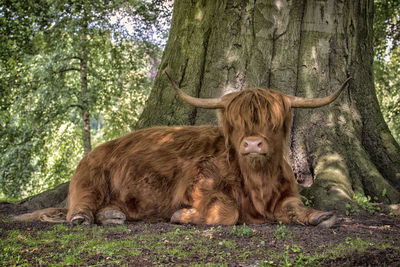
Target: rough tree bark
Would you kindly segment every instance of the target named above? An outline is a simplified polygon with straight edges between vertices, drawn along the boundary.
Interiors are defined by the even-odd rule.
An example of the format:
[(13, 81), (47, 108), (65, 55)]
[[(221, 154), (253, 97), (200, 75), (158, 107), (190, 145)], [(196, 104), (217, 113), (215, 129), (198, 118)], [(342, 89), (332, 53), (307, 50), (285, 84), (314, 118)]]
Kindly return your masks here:
[[(241, 90), (247, 87), (267, 87), (277, 89), (289, 94), (307, 97), (322, 97), (337, 89), (347, 76), (353, 77), (349, 90), (340, 96), (339, 100), (324, 108), (309, 110), (295, 110), (290, 146), (291, 150), (291, 162), (300, 184), (307, 187), (302, 191), (308, 198), (312, 196), (316, 207), (324, 209), (345, 208), (344, 203), (350, 201), (355, 193), (359, 193), (376, 197), (384, 203), (396, 203), (400, 201), (400, 148), (389, 132), (380, 111), (374, 89), (372, 64), (373, 60), (372, 30), (373, 16), (373, 1), (369, 0), (332, 0), (316, 1), (253, 0), (241, 1), (228, 0), (204, 1), (175, 1), (174, 11), (169, 39), (163, 57), (160, 69), (168, 68), (182, 89), (193, 96), (204, 97), (215, 97), (233, 90)], [(175, 95), (165, 75), (159, 72), (156, 78), (152, 92), (137, 127), (142, 128), (155, 125), (190, 125), (216, 123), (215, 112), (194, 108), (182, 103)]]

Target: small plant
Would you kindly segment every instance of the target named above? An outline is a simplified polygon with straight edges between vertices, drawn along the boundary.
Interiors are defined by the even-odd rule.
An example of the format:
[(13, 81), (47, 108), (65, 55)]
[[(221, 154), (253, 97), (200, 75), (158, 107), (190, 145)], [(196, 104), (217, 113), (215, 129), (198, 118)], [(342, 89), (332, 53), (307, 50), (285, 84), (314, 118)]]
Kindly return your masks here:
[(174, 232), (175, 235), (179, 235), (180, 231), (180, 228), (176, 228)]
[(278, 222), (280, 223), (278, 224), (276, 229), (274, 233), (274, 237), (279, 240), (282, 239), (283, 239), (289, 235), (289, 232), (286, 227), (282, 222)]
[[(316, 260), (313, 258), (311, 258), (304, 255), (301, 249), (297, 244), (292, 244), (294, 245), (286, 245), (282, 260), (283, 260), (283, 266), (313, 266), (313, 262)], [(294, 253), (295, 257), (292, 257)]]
[(285, 246), (285, 250), (283, 254), (283, 266), (292, 266), (291, 261), (289, 247), (291, 246), (287, 245)]
[(345, 212), (347, 216), (354, 213), (358, 213), (360, 210), (356, 208), (349, 203), (346, 203), (345, 208), (346, 206), (346, 208)]
[[(370, 213), (373, 213), (377, 211), (380, 211), (380, 207), (378, 207), (376, 203), (371, 202), (371, 197), (367, 195), (367, 196), (361, 194), (357, 194), (353, 196), (353, 198), (361, 208), (365, 210)], [(374, 200), (377, 201), (377, 199)]]
[[(354, 195), (353, 194), (353, 198), (359, 207), (366, 211), (370, 213), (373, 213), (377, 211), (380, 211), (380, 208), (377, 203), (371, 202), (371, 197), (367, 195), (367, 196), (359, 193)], [(349, 203), (347, 203), (345, 207), (346, 207), (346, 215), (350, 215), (351, 214), (360, 212), (360, 210)], [(382, 197), (386, 194), (386, 190), (384, 189), (382, 193)], [(377, 202), (379, 198), (375, 197), (374, 196), (374, 201)]]
[(386, 188), (384, 188), (382, 192), (382, 197), (385, 197), (387, 192)]
[(274, 261), (270, 260), (265, 260), (259, 265), (262, 267), (276, 266), (274, 263)]
[(241, 225), (243, 226), (236, 227), (236, 225), (233, 226), (231, 231), (230, 233), (235, 236), (238, 237), (249, 237), (253, 235), (254, 234), (254, 230), (246, 225), (246, 224)]
[(400, 210), (396, 212), (396, 211), (391, 210), (389, 213), (390, 216), (396, 216), (394, 217), (400, 216)]
[(239, 258), (247, 259), (249, 257), (251, 253), (249, 251), (245, 251), (239, 255)]
[(304, 201), (304, 205), (309, 208), (313, 207), (314, 201), (314, 196), (310, 196), (312, 197), (308, 198)]
[(261, 247), (265, 246), (265, 241), (263, 240), (261, 241), (260, 242), (257, 246), (258, 248)]
[(215, 234), (216, 232), (221, 230), (222, 228), (220, 225), (216, 227), (211, 227), (209, 231), (210, 231), (211, 234)]

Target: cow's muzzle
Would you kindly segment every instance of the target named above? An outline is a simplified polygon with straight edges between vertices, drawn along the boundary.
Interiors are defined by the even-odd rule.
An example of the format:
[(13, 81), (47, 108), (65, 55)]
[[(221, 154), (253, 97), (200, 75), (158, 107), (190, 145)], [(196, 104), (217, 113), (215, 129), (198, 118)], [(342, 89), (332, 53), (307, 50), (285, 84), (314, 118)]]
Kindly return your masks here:
[(249, 157), (257, 157), (264, 156), (264, 157), (269, 154), (267, 142), (263, 138), (255, 136), (250, 136), (245, 138), (241, 142), (239, 151), (241, 155)]

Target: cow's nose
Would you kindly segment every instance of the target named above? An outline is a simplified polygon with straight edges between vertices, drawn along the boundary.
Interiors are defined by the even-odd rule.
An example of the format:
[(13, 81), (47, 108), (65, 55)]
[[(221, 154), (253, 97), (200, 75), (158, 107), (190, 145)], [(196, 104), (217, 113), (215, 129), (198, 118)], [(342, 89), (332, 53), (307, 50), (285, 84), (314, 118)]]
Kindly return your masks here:
[(249, 154), (254, 153), (259, 154), (264, 153), (266, 144), (265, 143), (264, 139), (259, 137), (255, 137), (251, 136), (253, 137), (247, 137), (243, 139), (241, 146), (241, 154)]

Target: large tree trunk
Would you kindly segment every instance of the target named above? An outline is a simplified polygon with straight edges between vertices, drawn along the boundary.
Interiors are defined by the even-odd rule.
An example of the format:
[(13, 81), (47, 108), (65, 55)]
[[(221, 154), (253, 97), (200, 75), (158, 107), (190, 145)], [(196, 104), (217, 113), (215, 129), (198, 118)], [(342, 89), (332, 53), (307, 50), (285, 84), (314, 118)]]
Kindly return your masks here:
[[(184, 1), (175, 2), (170, 35), (163, 57), (160, 69), (168, 68), (180, 87), (189, 94), (200, 97), (216, 97), (233, 90), (241, 90), (247, 87), (265, 87), (274, 88), (289, 94), (308, 97), (323, 97), (336, 90), (348, 75), (353, 77), (349, 90), (341, 95), (337, 101), (324, 108), (308, 110), (304, 109), (295, 111), (290, 145), (292, 165), (299, 182), (308, 187), (302, 192), (308, 196), (313, 196), (316, 207), (326, 209), (345, 207), (344, 203), (352, 199), (354, 193), (360, 193), (376, 197), (386, 203), (400, 202), (400, 148), (391, 135), (380, 112), (374, 89), (372, 64), (373, 58), (372, 35), (373, 11), (373, 1), (362, 0), (288, 1), (281, 0), (235, 1)], [(137, 127), (141, 128), (156, 125), (187, 125), (216, 123), (215, 112), (191, 107), (179, 101), (164, 74), (160, 71), (156, 78), (152, 92)]]

